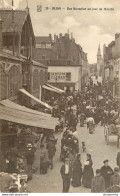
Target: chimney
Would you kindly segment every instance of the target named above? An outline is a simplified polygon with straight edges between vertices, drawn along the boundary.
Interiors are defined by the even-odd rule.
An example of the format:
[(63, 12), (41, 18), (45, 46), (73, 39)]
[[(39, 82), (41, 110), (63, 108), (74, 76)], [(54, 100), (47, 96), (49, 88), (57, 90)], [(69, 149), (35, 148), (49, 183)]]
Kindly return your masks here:
[(0, 17), (0, 49), (1, 51), (3, 47), (2, 38), (2, 21), (3, 23), (1, 16)]
[(52, 42), (52, 36), (53, 35), (49, 34), (49, 37)]
[(119, 38), (120, 37), (120, 33), (116, 33), (115, 36), (115, 40)]
[(71, 33), (71, 41), (73, 38), (73, 33)]
[(62, 33), (60, 33), (59, 36), (60, 40), (62, 37)]
[(65, 36), (68, 40), (69, 38), (69, 34), (66, 33)]
[(55, 33), (54, 35), (54, 40), (55, 44), (57, 40), (57, 37)]

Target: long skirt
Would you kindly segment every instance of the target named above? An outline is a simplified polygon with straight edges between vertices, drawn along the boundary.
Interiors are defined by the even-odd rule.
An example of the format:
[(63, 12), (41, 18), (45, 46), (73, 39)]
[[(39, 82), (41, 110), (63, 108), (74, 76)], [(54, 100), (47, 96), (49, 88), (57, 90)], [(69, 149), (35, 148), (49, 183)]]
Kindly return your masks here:
[(84, 120), (82, 118), (80, 121), (80, 127), (84, 127)]
[(89, 133), (92, 134), (93, 134), (94, 130), (95, 132), (95, 127), (93, 123), (89, 123), (89, 127), (88, 125), (89, 129)]
[(81, 186), (82, 171), (82, 166), (80, 162), (76, 161), (73, 163), (73, 167), (72, 180), (72, 185), (73, 187), (77, 187)]
[(83, 186), (87, 188), (91, 188), (92, 179), (94, 176), (93, 169), (91, 168), (88, 169), (90, 170), (84, 170), (83, 173), (83, 177), (82, 182)]
[(46, 174), (47, 172), (48, 166), (48, 162), (42, 162), (41, 160), (40, 165), (40, 174)]

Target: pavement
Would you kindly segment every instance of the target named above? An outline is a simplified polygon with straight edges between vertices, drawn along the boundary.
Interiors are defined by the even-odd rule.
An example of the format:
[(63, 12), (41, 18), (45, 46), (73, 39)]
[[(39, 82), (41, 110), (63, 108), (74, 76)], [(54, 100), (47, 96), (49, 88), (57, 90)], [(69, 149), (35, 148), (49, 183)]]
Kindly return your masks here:
[[(86, 153), (90, 153), (92, 157), (93, 163), (93, 169), (95, 174), (95, 170), (100, 168), (103, 166), (103, 162), (106, 158), (107, 159), (109, 160), (109, 164), (112, 168), (116, 167), (116, 160), (117, 152), (120, 151), (117, 147), (117, 137), (115, 136), (110, 136), (110, 140), (109, 145), (106, 145), (104, 137), (104, 128), (99, 125), (96, 128), (94, 134), (89, 134), (89, 133), (85, 124), (85, 127), (79, 127), (79, 125), (78, 124), (77, 128), (81, 157), (81, 159), (82, 165), (86, 159)], [(54, 166), (53, 170), (49, 169), (47, 174), (45, 175), (40, 174), (39, 170), (40, 160), (40, 151), (39, 147), (37, 148), (35, 156), (35, 160), (34, 164), (38, 169), (38, 171), (34, 174), (33, 175), (33, 179), (27, 183), (28, 189), (30, 192), (35, 193), (61, 193), (62, 191), (62, 181), (60, 173), (60, 170), (62, 163), (60, 160), (61, 141), (62, 135), (64, 133), (58, 133), (54, 136), (59, 139), (58, 140), (56, 147), (57, 149), (56, 154), (54, 158)], [(85, 188), (81, 186), (82, 187), (72, 187), (71, 185), (69, 192), (72, 193), (89, 193), (90, 189)], [(81, 143), (83, 140), (86, 144), (86, 152), (82, 153)]]

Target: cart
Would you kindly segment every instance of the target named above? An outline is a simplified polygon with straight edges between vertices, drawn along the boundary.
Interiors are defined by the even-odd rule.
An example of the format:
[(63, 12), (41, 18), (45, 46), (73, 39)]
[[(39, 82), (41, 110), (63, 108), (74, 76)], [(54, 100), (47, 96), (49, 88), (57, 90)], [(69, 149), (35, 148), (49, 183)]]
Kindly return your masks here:
[(120, 125), (117, 125), (111, 124), (109, 125), (105, 125), (104, 130), (104, 135), (106, 144), (109, 145), (109, 137), (112, 136), (116, 136), (117, 138), (117, 147), (119, 148), (120, 133)]

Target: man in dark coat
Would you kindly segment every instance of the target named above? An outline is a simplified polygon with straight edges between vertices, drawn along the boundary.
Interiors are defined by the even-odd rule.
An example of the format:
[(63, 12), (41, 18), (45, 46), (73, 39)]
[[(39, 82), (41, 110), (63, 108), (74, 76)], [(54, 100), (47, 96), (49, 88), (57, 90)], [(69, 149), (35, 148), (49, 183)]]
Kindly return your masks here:
[(116, 166), (114, 169), (114, 174), (112, 177), (111, 175), (110, 184), (112, 188), (111, 187), (112, 190), (110, 191), (116, 193), (120, 192), (120, 175), (118, 174), (119, 170), (118, 166), (117, 168)]
[(119, 166), (119, 171), (120, 169), (120, 152), (118, 152), (117, 155), (116, 161), (118, 166)]
[(67, 157), (65, 160), (65, 162), (62, 166), (60, 170), (61, 176), (62, 176), (63, 184), (63, 193), (68, 193), (69, 192), (71, 177), (71, 172), (70, 161)]
[(104, 164), (105, 165), (101, 167), (101, 174), (103, 177), (105, 181), (105, 189), (109, 188), (110, 186), (110, 179), (113, 174), (113, 170), (112, 169), (108, 164), (109, 160), (106, 160), (103, 162)]
[(100, 169), (97, 169), (96, 172), (96, 176), (92, 179), (91, 190), (92, 193), (103, 193), (105, 189), (105, 181), (103, 177), (101, 176)]
[(32, 167), (34, 160), (34, 150), (32, 144), (28, 144), (27, 147), (26, 158), (27, 164), (27, 168), (28, 180), (31, 180), (32, 178)]

